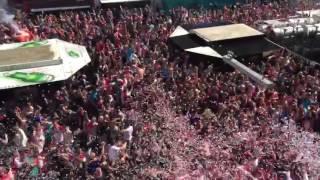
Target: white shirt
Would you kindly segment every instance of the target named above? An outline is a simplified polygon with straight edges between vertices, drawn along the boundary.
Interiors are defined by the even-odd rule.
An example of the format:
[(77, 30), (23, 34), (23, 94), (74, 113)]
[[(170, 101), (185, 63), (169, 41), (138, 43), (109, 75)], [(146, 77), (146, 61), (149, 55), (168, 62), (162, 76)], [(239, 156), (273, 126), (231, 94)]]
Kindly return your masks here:
[(27, 145), (28, 139), (24, 131), (22, 130), (24, 129), (18, 128), (18, 132), (16, 134), (14, 141), (15, 142), (17, 146), (24, 147), (28, 146)]
[(38, 134), (36, 134), (34, 138), (35, 138), (35, 142), (38, 147), (38, 151), (40, 154), (43, 150), (43, 148), (45, 144), (45, 137), (43, 131), (42, 131)]
[(110, 147), (108, 151), (108, 156), (111, 161), (114, 161), (119, 159), (120, 149), (121, 148), (114, 145)]
[(14, 163), (17, 168), (21, 168), (21, 167), (23, 164), (24, 163), (20, 161), (20, 156), (16, 157), (14, 157)]
[(128, 141), (131, 141), (133, 136), (132, 137), (133, 130), (133, 126), (129, 126), (129, 127), (123, 130), (124, 135), (124, 139)]
[(54, 137), (57, 143), (62, 143), (64, 140), (64, 135), (62, 131), (58, 130), (57, 129), (54, 133)]

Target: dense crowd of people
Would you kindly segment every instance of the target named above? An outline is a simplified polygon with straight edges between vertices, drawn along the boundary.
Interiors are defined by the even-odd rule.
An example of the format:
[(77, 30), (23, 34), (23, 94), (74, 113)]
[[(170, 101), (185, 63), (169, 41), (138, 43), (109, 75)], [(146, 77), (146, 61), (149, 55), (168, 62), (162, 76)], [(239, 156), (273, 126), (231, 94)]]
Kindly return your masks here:
[[(149, 7), (130, 9), (122, 7), (118, 9), (101, 9), (58, 12), (50, 14), (24, 14), (16, 19), (18, 26), (29, 31), (35, 40), (57, 38), (86, 46), (92, 60), (89, 65), (65, 82), (35, 87), (36, 93), (11, 97), (3, 101), (0, 107), (0, 180), (20, 179), (190, 179), (318, 179), (320, 172), (319, 136), (313, 131), (319, 131), (319, 105), (320, 101), (319, 80), (319, 68), (308, 64), (285, 50), (275, 52), (261, 60), (259, 64), (250, 64), (251, 68), (259, 72), (275, 83), (275, 88), (264, 89), (236, 70), (229, 72), (215, 71), (212, 65), (208, 66), (201, 64), (197, 66), (187, 63), (190, 56), (183, 52), (169, 50), (168, 38), (177, 25), (205, 23), (224, 21), (253, 25), (255, 21), (263, 19), (285, 18), (296, 11), (285, 4), (275, 4), (263, 5), (241, 5), (215, 10), (176, 8), (167, 13), (155, 12)], [(0, 24), (0, 43), (15, 42), (10, 26)]]

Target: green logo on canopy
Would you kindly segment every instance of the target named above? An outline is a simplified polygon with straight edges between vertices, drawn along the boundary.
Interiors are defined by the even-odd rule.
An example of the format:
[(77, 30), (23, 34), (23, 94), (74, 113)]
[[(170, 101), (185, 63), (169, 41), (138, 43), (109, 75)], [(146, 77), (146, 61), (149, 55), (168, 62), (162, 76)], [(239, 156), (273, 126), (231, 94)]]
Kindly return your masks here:
[(39, 83), (49, 82), (53, 80), (54, 78), (54, 76), (52, 75), (46, 74), (39, 72), (26, 73), (24, 72), (16, 72), (14, 73), (10, 73), (3, 75), (5, 76), (14, 79), (20, 80), (24, 82)]
[(80, 54), (78, 52), (71, 50), (67, 52), (70, 57), (75, 58), (79, 58), (80, 56)]
[(48, 41), (32, 41), (34, 42), (29, 42), (22, 45), (19, 47), (26, 48), (30, 48), (39, 47), (44, 45), (48, 43)]

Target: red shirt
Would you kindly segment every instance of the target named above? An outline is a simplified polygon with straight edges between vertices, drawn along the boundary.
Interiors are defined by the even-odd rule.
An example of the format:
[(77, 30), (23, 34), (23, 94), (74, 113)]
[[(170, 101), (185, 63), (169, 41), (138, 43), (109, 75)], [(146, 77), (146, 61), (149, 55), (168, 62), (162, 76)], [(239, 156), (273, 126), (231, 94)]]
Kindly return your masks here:
[(5, 174), (0, 177), (1, 179), (0, 180), (13, 180), (14, 179), (14, 175), (11, 169), (9, 172)]
[(102, 52), (105, 48), (105, 44), (104, 46), (103, 41), (102, 43), (101, 41), (97, 43), (96, 46), (96, 51), (98, 52)]

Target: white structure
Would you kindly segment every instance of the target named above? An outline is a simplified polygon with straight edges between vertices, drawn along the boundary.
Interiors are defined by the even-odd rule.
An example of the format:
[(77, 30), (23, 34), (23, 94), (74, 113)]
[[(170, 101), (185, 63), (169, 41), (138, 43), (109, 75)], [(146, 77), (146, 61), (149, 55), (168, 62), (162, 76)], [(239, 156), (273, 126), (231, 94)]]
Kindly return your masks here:
[(191, 34), (189, 32), (182, 27), (180, 26), (179, 25), (169, 37), (171, 38), (179, 36), (180, 36)]
[(297, 15), (302, 16), (307, 16), (312, 17), (316, 15), (320, 15), (320, 9), (315, 9), (313, 10), (299, 11), (296, 12)]
[(222, 58), (222, 56), (217, 52), (210, 47), (208, 46), (201, 46), (199, 47), (192, 48), (186, 49), (185, 50), (185, 51), (194, 53), (199, 54), (200, 54), (204, 55), (218, 58)]
[(176, 42), (181, 44), (179, 45), (183, 47), (184, 51), (199, 54), (206, 56), (213, 57), (218, 61), (223, 61), (247, 76), (254, 81), (260, 86), (264, 88), (269, 88), (273, 86), (273, 82), (264, 77), (260, 74), (254, 71), (240, 62), (228, 55), (223, 56), (210, 46), (210, 42), (229, 40), (236, 39), (259, 36), (263, 37), (264, 34), (246, 25), (242, 24), (230, 24), (232, 25), (213, 26), (215, 27), (200, 28), (189, 30), (189, 31), (180, 26), (178, 26), (175, 30), (170, 36), (171, 39), (184, 37), (186, 38), (192, 34), (194, 34), (206, 41), (209, 44), (206, 46), (202, 46), (196, 42), (192, 42), (191, 47), (185, 46), (184, 45), (189, 42), (187, 41)]
[(91, 61), (88, 53), (85, 47), (56, 39), (51, 39), (49, 40), (20, 43), (6, 44), (0, 46), (0, 89), (7, 89), (26, 86), (65, 80), (67, 79)]
[(263, 32), (267, 32), (269, 27), (274, 32), (276, 36), (281, 37), (289, 37), (297, 35), (302, 35), (306, 36), (315, 35), (319, 36), (320, 34), (320, 9), (315, 9), (317, 10), (299, 11), (296, 12), (296, 16), (290, 17), (287, 19), (278, 19), (262, 21), (256, 23), (258, 29)]
[(243, 38), (257, 36), (263, 36), (264, 34), (244, 24), (232, 24), (228, 25), (218, 26), (211, 27), (194, 29), (189, 32), (193, 33), (202, 38), (208, 42), (220, 41)]

